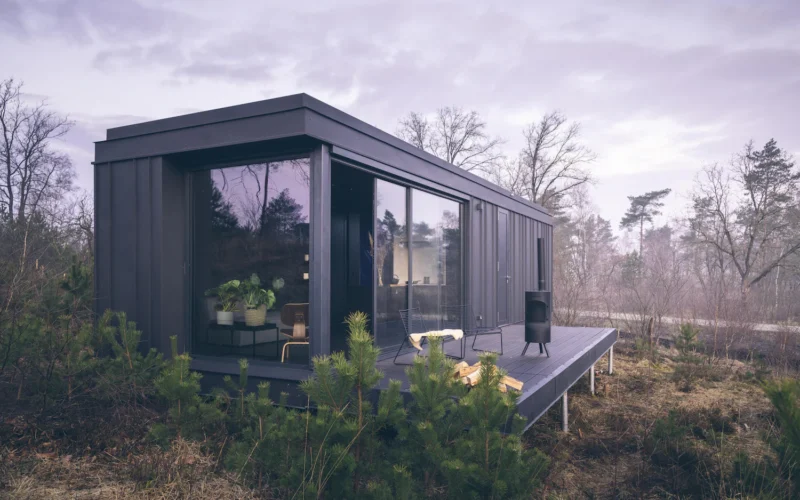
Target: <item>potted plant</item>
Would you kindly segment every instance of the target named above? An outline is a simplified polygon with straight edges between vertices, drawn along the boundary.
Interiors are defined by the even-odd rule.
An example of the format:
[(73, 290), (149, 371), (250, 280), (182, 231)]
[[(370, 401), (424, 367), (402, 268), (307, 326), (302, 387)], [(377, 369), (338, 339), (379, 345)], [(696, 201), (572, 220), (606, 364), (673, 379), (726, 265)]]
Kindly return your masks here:
[(254, 273), (250, 278), (242, 283), (242, 299), (245, 309), (245, 322), (247, 326), (259, 326), (265, 324), (267, 310), (273, 306), (275, 301), (275, 296), (273, 290), (266, 290), (262, 288), (260, 278)]
[(222, 284), (215, 288), (210, 289), (206, 291), (206, 296), (213, 296), (217, 298), (219, 302), (215, 305), (217, 317), (217, 323), (220, 325), (233, 325), (233, 313), (236, 310), (241, 291), (241, 282), (238, 280), (231, 280)]

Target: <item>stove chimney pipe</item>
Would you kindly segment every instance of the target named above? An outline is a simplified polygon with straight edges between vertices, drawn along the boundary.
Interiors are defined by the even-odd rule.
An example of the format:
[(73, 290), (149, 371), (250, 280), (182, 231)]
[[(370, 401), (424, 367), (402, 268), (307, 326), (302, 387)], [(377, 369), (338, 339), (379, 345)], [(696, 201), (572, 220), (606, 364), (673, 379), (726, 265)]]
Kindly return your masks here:
[(544, 268), (544, 249), (543, 240), (540, 236), (537, 240), (537, 260), (538, 268), (537, 266), (538, 276), (538, 290), (542, 291), (546, 289), (545, 273)]

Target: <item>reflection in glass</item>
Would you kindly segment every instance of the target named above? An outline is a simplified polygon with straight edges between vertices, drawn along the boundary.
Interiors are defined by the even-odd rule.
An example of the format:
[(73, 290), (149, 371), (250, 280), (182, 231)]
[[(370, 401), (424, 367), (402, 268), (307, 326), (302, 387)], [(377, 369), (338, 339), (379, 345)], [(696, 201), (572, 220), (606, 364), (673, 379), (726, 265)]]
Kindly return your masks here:
[(412, 299), (415, 307), (419, 307), (428, 324), (438, 329), (459, 327), (448, 316), (450, 311), (459, 310), (455, 307), (463, 304), (462, 293), (460, 203), (417, 190), (412, 190), (412, 240), (411, 244), (412, 272)]
[(377, 180), (375, 259), (377, 276), (376, 343), (381, 347), (396, 345), (402, 342), (404, 333), (399, 311), (407, 308), (408, 264), (408, 248), (406, 240), (406, 188), (381, 180)]
[[(309, 268), (304, 256), (309, 253), (309, 219), (310, 199), (308, 158), (201, 171), (193, 174), (194, 234), (194, 263), (193, 282), (195, 302), (194, 313), (195, 345), (203, 345), (213, 353), (219, 353), (221, 344), (227, 348), (221, 351), (241, 355), (253, 354), (253, 332), (238, 332), (234, 335), (221, 336), (216, 332), (205, 331), (214, 319), (213, 300), (204, 296), (204, 291), (232, 279), (243, 280), (256, 272), (265, 288), (269, 288), (274, 278), (282, 278), (286, 285), (276, 293), (276, 305), (268, 312), (267, 321), (287, 328), (279, 323), (280, 309), (286, 304), (308, 303), (308, 281), (303, 279)], [(276, 331), (272, 329), (255, 334), (256, 356), (276, 357)], [(299, 350), (292, 352), (292, 358), (302, 359)], [(242, 320), (243, 313), (239, 311), (235, 316), (236, 321)]]

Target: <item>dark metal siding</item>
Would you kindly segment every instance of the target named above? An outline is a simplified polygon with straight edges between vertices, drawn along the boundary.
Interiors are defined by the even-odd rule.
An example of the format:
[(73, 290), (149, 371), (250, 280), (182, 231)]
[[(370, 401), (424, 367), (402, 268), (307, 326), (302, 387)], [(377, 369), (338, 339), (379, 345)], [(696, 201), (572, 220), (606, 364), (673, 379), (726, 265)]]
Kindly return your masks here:
[(183, 283), (184, 240), (183, 174), (159, 157), (95, 164), (95, 202), (96, 220), (95, 267), (96, 309), (99, 314), (108, 309), (124, 311), (143, 333), (144, 347), (168, 348), (168, 335), (179, 334), (183, 346), (183, 312), (184, 308)]
[(303, 135), (305, 110), (298, 109), (280, 113), (244, 118), (239, 120), (214, 123), (176, 130), (169, 130), (158, 133), (109, 140), (96, 143), (95, 162), (109, 162), (146, 155), (153, 156), (192, 151)]
[(112, 234), (111, 227), (111, 174), (110, 165), (98, 163), (95, 167), (94, 177), (95, 183), (94, 187), (95, 207), (95, 284), (96, 310), (100, 313), (112, 307), (111, 300), (111, 285), (112, 281), (111, 268), (111, 248), (110, 239)]
[[(274, 148), (282, 148), (294, 137), (317, 144), (312, 155), (313, 189), (312, 217), (319, 222), (330, 218), (330, 151), (383, 172), (467, 201), (464, 220), (467, 225), (465, 276), (468, 300), (475, 314), (483, 317), (482, 325), (493, 326), (497, 323), (497, 227), (499, 207), (509, 212), (508, 230), (509, 266), (508, 321), (517, 322), (524, 320), (524, 291), (537, 289), (536, 262), (536, 238), (544, 237), (548, 289), (552, 281), (552, 218), (540, 207), (510, 195), (502, 189), (442, 161), (314, 99), (304, 95), (110, 130), (107, 140), (96, 144), (95, 181), (96, 233), (96, 291), (98, 313), (106, 309), (124, 310), (145, 334), (146, 345), (168, 351), (170, 335), (179, 335), (179, 345), (188, 347), (189, 278), (184, 265), (191, 265), (191, 255), (184, 255), (191, 246), (187, 202), (187, 178), (180, 161), (207, 159), (206, 154), (217, 151), (215, 158), (233, 154), (257, 155)], [(328, 332), (330, 236), (326, 223), (312, 226), (312, 320), (321, 332)], [(316, 354), (329, 351), (324, 334), (310, 348)]]
[[(470, 213), (469, 260), (467, 269), (469, 274), (470, 299), (475, 315), (483, 316), (483, 325), (493, 326), (497, 325), (498, 309), (496, 290), (498, 283), (497, 263), (498, 215), (498, 206), (473, 198), (469, 206)], [(508, 242), (509, 251), (508, 262), (510, 279), (508, 301), (509, 323), (516, 323), (524, 320), (524, 291), (538, 290), (538, 284), (536, 251), (536, 242), (538, 237), (544, 238), (545, 248), (545, 268), (548, 272), (546, 288), (550, 289), (550, 270), (552, 266), (552, 226), (540, 222), (510, 211)]]
[[(436, 160), (449, 168), (425, 160), (387, 142), (349, 127), (343, 126), (329, 117), (311, 111), (307, 113), (306, 133), (310, 136), (351, 151), (408, 173), (472, 196), (476, 196), (514, 211), (526, 213), (543, 220), (552, 220), (546, 212), (540, 211), (518, 198), (513, 197), (499, 187), (460, 169), (436, 159)], [(394, 137), (394, 141), (400, 141)]]
[[(311, 167), (311, 230), (310, 253), (310, 310), (312, 327), (317, 331), (330, 332), (330, 305), (331, 231), (329, 223), (319, 223), (331, 220), (331, 164), (329, 147), (320, 144), (310, 155)], [(311, 337), (310, 353), (312, 356), (330, 353), (330, 334)]]
[(160, 333), (154, 338), (161, 344), (154, 346), (165, 352), (169, 349), (169, 336), (178, 335), (178, 344), (183, 351), (189, 349), (188, 337), (186, 330), (184, 309), (189, 302), (188, 297), (184, 297), (185, 272), (184, 267), (186, 205), (184, 201), (184, 174), (165, 159), (159, 159), (161, 166), (161, 200), (162, 212), (158, 215), (163, 222), (158, 238), (159, 244), (159, 255), (161, 259), (161, 280), (157, 283), (161, 289)]
[(135, 187), (136, 173), (134, 166), (135, 161), (125, 161), (111, 166), (111, 227), (111, 274), (114, 280), (112, 284), (112, 302), (114, 309), (126, 311), (136, 310), (139, 306), (136, 302), (136, 223), (136, 209), (137, 203)]
[(317, 139), (327, 144), (345, 149), (367, 158), (481, 199), (546, 223), (552, 223), (551, 216), (540, 206), (532, 204), (485, 180), (445, 162), (393, 136), (305, 94), (291, 96), (112, 129), (107, 132), (107, 140), (96, 143), (95, 163), (115, 162), (134, 158), (159, 156), (258, 143), (284, 138), (307, 137)]
[(143, 331), (143, 335), (148, 341), (148, 345), (153, 345), (152, 332), (153, 319), (152, 317), (153, 309), (150, 296), (153, 282), (152, 261), (154, 255), (152, 229), (152, 180), (150, 158), (136, 160), (136, 181), (135, 186), (136, 214), (136, 259), (135, 263), (136, 279), (135, 283), (138, 327)]

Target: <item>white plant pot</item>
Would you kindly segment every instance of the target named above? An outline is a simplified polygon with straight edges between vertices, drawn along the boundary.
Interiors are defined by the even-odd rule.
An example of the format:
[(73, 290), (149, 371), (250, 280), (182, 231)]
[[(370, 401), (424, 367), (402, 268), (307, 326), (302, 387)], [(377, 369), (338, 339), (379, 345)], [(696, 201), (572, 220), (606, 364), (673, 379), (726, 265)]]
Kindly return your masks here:
[(233, 325), (234, 321), (233, 316), (233, 311), (217, 311), (217, 323), (220, 325)]

